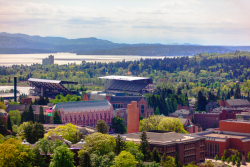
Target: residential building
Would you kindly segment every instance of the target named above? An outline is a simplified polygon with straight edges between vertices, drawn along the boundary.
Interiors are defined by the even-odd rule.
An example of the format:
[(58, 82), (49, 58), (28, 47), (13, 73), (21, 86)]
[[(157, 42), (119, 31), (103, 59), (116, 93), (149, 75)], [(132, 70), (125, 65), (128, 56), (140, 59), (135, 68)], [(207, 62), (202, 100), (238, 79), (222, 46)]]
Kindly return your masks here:
[[(157, 148), (160, 154), (163, 155), (164, 153), (168, 156), (176, 157), (175, 156), (176, 152), (178, 155), (179, 161), (184, 165), (193, 162), (197, 164), (198, 164), (205, 161), (205, 137), (187, 134), (182, 134), (174, 132), (156, 131), (148, 131), (150, 132), (146, 132), (148, 139), (149, 144), (149, 148), (151, 151), (155, 148)], [(133, 141), (137, 143), (140, 143), (141, 139), (140, 140), (141, 132), (137, 133), (134, 133), (123, 135), (122, 136), (125, 141)]]
[(63, 123), (71, 123), (77, 125), (91, 126), (95, 126), (95, 125), (99, 119), (106, 121), (106, 123), (110, 124), (113, 117), (114, 117), (114, 113), (112, 105), (110, 104), (108, 100), (96, 100), (94, 101), (82, 101), (72, 102), (58, 103), (53, 107), (53, 111), (57, 110), (60, 114), (62, 122)]
[(179, 117), (192, 119), (193, 115), (193, 112), (188, 109), (181, 109), (177, 110), (173, 113), (170, 114), (171, 117), (175, 117), (178, 118)]

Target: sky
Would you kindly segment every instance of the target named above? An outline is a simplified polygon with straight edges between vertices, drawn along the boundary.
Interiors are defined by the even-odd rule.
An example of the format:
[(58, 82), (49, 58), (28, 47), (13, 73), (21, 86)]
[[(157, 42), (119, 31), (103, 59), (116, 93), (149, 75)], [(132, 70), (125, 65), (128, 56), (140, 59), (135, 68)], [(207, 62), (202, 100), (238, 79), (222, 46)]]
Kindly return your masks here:
[(164, 44), (175, 43), (181, 44), (186, 43), (206, 45), (250, 45), (250, 0), (59, 0), (0, 0), (0, 32), (17, 33), (32, 35), (63, 37), (71, 39), (93, 37), (104, 39), (119, 43), (160, 43)]

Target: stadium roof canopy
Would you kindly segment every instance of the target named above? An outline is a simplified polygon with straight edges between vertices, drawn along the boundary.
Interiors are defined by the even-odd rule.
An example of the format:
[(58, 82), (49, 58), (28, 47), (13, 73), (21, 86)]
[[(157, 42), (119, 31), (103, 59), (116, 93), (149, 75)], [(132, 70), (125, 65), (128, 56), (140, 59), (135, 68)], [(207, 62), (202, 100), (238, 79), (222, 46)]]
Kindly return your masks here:
[(151, 78), (143, 77), (139, 77), (123, 76), (119, 76), (111, 75), (113, 76), (98, 77), (101, 79), (105, 79), (112, 80), (104, 86), (104, 92), (109, 93), (118, 93), (126, 91), (129, 95), (137, 95), (138, 93), (142, 94), (143, 92), (143, 90), (147, 85), (152, 83), (152, 79)]
[(33, 95), (37, 95), (51, 97), (57, 96), (56, 95), (61, 93), (65, 95), (69, 94), (76, 93), (76, 92), (71, 91), (64, 87), (62, 84), (78, 84), (78, 82), (65, 81), (55, 80), (40, 79), (34, 78), (29, 78), (28, 80), (31, 86), (35, 87), (35, 89), (33, 90), (35, 94)]
[(100, 79), (105, 79), (118, 80), (131, 81), (146, 80), (153, 80), (151, 78), (145, 77), (139, 77), (125, 76), (121, 76), (111, 75), (112, 76), (97, 77)]
[(60, 84), (78, 84), (78, 82), (66, 81), (55, 80), (41, 79), (33, 78), (29, 78), (28, 81), (31, 82), (38, 82), (45, 83)]

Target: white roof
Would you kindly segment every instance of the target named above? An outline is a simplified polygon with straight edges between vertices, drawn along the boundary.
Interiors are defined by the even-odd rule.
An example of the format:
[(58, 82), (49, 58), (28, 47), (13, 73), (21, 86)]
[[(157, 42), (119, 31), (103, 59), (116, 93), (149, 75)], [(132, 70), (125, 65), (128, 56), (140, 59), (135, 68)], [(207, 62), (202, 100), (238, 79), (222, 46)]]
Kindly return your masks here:
[(42, 79), (33, 78), (29, 78), (28, 81), (33, 82), (41, 82), (50, 83), (54, 83), (58, 84), (62, 81), (58, 80), (54, 80)]
[(148, 80), (152, 78), (144, 77), (137, 77), (127, 76), (123, 76), (111, 75), (112, 76), (97, 77), (100, 79), (106, 79), (121, 80), (127, 81), (140, 80)]

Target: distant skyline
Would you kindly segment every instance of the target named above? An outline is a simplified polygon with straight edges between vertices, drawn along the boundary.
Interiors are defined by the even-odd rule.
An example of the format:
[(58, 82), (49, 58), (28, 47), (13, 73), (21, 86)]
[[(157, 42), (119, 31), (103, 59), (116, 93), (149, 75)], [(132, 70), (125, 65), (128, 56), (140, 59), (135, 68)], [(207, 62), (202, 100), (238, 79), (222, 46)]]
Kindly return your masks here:
[(15, 33), (21, 33), (31, 35), (63, 37), (70, 39), (94, 37), (108, 40), (118, 43), (128, 43), (132, 44), (139, 43), (160, 43), (164, 44), (173, 43), (187, 43), (205, 45), (250, 45), (250, 0), (166, 0), (159, 0), (155, 1), (151, 0), (92, 0), (93, 1), (85, 0), (16, 0), (0, 0), (0, 32)]

